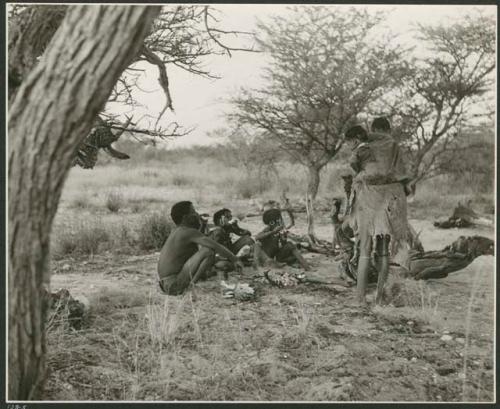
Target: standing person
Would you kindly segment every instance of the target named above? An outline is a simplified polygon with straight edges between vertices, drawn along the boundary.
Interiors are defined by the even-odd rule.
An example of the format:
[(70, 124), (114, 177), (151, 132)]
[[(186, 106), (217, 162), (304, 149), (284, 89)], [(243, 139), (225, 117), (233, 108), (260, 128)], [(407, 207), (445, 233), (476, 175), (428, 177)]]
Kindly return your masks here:
[(368, 133), (363, 126), (357, 125), (347, 131), (345, 137), (353, 151), (350, 164), (356, 174), (353, 179), (350, 221), (359, 246), (359, 256), (357, 276), (357, 300), (362, 305), (366, 305), (366, 290), (371, 261), (372, 251), (375, 250), (375, 263), (378, 273), (376, 302), (381, 303), (383, 291), (388, 274), (390, 253), (392, 261), (406, 267), (408, 266), (408, 243), (410, 234), (408, 226), (406, 194), (412, 187), (406, 173), (399, 146), (390, 133), (390, 122), (385, 118), (376, 118), (371, 125), (372, 132)]
[(235, 265), (237, 271), (241, 271), (243, 266), (240, 260), (228, 249), (205, 235), (199, 230), (201, 225), (200, 217), (190, 201), (182, 201), (173, 205), (171, 209), (171, 216), (176, 226), (167, 239), (160, 253), (158, 265), (159, 284), (162, 291), (170, 295), (178, 295), (183, 293), (191, 283), (210, 276), (212, 267), (215, 261), (215, 253), (219, 254), (228, 259)]

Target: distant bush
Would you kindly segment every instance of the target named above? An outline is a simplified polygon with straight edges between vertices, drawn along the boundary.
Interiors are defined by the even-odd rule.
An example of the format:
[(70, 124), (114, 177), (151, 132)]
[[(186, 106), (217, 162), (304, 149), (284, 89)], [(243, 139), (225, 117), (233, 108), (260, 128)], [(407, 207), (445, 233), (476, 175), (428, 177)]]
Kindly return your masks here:
[(251, 178), (246, 178), (240, 180), (235, 187), (235, 191), (237, 195), (243, 199), (250, 199), (262, 193), (267, 190), (257, 179)]
[(55, 244), (53, 253), (55, 258), (61, 258), (70, 255), (92, 255), (98, 253), (102, 244), (110, 241), (110, 235), (101, 227), (97, 225), (90, 225), (86, 223), (82, 223), (81, 225), (69, 229), (65, 229), (58, 234), (58, 239)]
[(121, 209), (124, 201), (123, 196), (120, 192), (114, 191), (107, 193), (106, 202), (106, 208), (110, 211), (114, 213), (119, 211), (120, 207)]
[(143, 208), (143, 205), (139, 202), (136, 201), (132, 203), (130, 207), (132, 212), (135, 213), (140, 213)]
[(146, 250), (160, 250), (171, 232), (173, 226), (166, 216), (158, 213), (147, 214), (141, 221), (138, 232), (138, 243), (141, 249)]
[(172, 174), (171, 183), (175, 186), (181, 186), (189, 184), (191, 181), (191, 180), (188, 176), (181, 174), (174, 174), (173, 176)]
[(78, 209), (85, 209), (89, 207), (90, 203), (88, 197), (84, 195), (80, 196), (79, 196), (73, 199), (70, 206), (73, 208)]

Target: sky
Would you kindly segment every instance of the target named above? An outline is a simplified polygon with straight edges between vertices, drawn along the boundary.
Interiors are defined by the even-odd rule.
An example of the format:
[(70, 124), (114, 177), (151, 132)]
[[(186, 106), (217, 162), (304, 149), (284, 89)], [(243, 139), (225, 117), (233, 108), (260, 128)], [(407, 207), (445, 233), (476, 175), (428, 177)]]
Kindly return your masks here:
[[(167, 147), (175, 147), (210, 144), (218, 141), (209, 136), (210, 132), (227, 125), (225, 114), (231, 110), (231, 106), (224, 100), (237, 93), (239, 87), (259, 87), (259, 75), (266, 62), (266, 57), (263, 53), (233, 52), (231, 58), (227, 56), (219, 56), (207, 58), (206, 67), (221, 78), (216, 80), (208, 79), (193, 75), (175, 67), (167, 67), (174, 112), (167, 111), (162, 118), (162, 124), (174, 121), (187, 128), (195, 128), (190, 134), (168, 142)], [(384, 25), (397, 35), (400, 43), (411, 46), (418, 46), (413, 31), (416, 23), (430, 24), (452, 22), (470, 13), (475, 9), (481, 10), (484, 14), (496, 16), (496, 6), (444, 5), (354, 5), (374, 12), (387, 10), (389, 14)], [(286, 5), (255, 4), (219, 5), (212, 6), (221, 12), (218, 27), (228, 30), (255, 31), (257, 19), (265, 20), (275, 14), (287, 14)], [(146, 107), (135, 111), (133, 116), (138, 117), (145, 114), (156, 116), (164, 106), (165, 98), (157, 82), (158, 73), (156, 67), (148, 66), (141, 82), (141, 88), (151, 92), (145, 93), (137, 93), (136, 97)], [(334, 10), (353, 6), (333, 5)], [(304, 7), (314, 7), (312, 4)]]

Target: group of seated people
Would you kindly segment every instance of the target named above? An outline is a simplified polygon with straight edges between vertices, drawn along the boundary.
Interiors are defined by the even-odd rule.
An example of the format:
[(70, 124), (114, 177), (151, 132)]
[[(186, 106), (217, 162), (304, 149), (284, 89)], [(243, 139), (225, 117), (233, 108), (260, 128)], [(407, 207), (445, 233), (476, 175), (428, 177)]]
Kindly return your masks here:
[[(210, 229), (207, 224), (208, 220), (199, 215), (190, 201), (182, 201), (173, 205), (171, 209), (171, 217), (176, 226), (167, 239), (161, 251), (158, 264), (159, 284), (163, 292), (170, 295), (180, 295), (191, 285), (199, 280), (216, 275), (218, 271), (228, 272), (234, 270), (240, 273), (245, 264), (252, 263), (256, 266), (273, 265), (280, 263), (292, 264), (298, 262), (302, 268), (308, 270), (309, 266), (294, 243), (287, 239), (287, 230), (282, 217), (280, 209), (274, 208), (265, 210), (263, 214), (264, 229), (253, 238), (250, 231), (240, 228), (229, 209), (225, 208), (218, 211), (213, 215), (214, 226)], [(240, 236), (233, 241), (232, 235)]]

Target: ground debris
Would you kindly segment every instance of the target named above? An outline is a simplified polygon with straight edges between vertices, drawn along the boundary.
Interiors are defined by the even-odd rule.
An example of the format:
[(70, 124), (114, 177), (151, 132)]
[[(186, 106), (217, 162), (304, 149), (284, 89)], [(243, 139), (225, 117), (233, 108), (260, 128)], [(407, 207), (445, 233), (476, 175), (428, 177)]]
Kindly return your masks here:
[(224, 298), (232, 298), (236, 299), (240, 301), (244, 301), (253, 300), (255, 297), (255, 290), (249, 284), (245, 283), (228, 284), (222, 279), (221, 283), (223, 295)]

